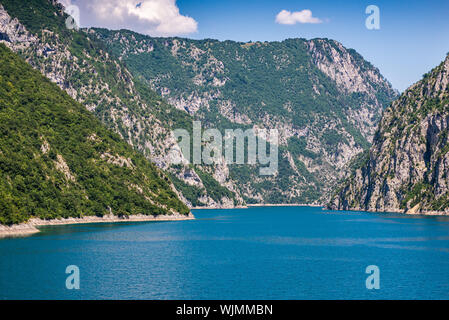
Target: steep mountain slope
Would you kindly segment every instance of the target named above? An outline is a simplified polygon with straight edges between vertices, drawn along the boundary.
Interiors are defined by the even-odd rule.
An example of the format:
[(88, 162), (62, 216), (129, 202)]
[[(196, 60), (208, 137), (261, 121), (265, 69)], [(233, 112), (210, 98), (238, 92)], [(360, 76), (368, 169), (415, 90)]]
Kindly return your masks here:
[(347, 49), (336, 41), (325, 39), (291, 39), (280, 42), (241, 43), (232, 41), (196, 40), (177, 38), (153, 38), (125, 30), (113, 31), (102, 29), (90, 29), (89, 33), (104, 41), (116, 56), (127, 65), (131, 73), (162, 95), (168, 102), (192, 115), (197, 120), (201, 120), (205, 125), (223, 130), (227, 128), (275, 128), (280, 131), (279, 176), (260, 178), (254, 168), (232, 165), (227, 169), (247, 202), (317, 202), (322, 195), (326, 196), (351, 158), (369, 146), (382, 110), (396, 95), (390, 84), (380, 75), (379, 71), (353, 50)]
[(369, 152), (362, 157), (349, 178), (341, 187), (331, 201), (329, 207), (333, 209), (345, 209), (379, 211), (396, 211), (410, 213), (449, 213), (449, 134), (449, 54), (444, 61), (407, 90), (385, 110), (372, 146)]
[(118, 136), (107, 129), (88, 111), (29, 65), (5, 46), (0, 43), (0, 220), (0, 224), (15, 224), (27, 221), (31, 216), (46, 219), (61, 217), (79, 217), (93, 215), (100, 216), (111, 213), (122, 216), (136, 214), (152, 215), (169, 214), (189, 214), (189, 210), (177, 197), (164, 174)]
[[(172, 172), (170, 176), (184, 200), (188, 205), (230, 206), (243, 203), (229, 189), (219, 184), (207, 171), (212, 172), (212, 169), (199, 167), (192, 168), (186, 165), (172, 166), (173, 158), (182, 157), (175, 147), (176, 140), (171, 135), (171, 128), (184, 128), (189, 129), (193, 124), (190, 116), (166, 103), (153, 91), (136, 80), (119, 60), (110, 55), (105, 45), (84, 31), (67, 29), (65, 23), (67, 16), (63, 11), (63, 7), (53, 0), (33, 0), (22, 2), (11, 0), (0, 0), (0, 41), (19, 54), (29, 63), (97, 116), (102, 122), (115, 131), (129, 143), (144, 154), (159, 167)], [(176, 178), (171, 176), (176, 173)]]

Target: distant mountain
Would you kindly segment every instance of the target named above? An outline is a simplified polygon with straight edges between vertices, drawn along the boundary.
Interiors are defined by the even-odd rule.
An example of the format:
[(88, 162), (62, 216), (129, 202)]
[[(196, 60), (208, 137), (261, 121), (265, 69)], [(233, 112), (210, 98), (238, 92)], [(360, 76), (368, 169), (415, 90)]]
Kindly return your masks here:
[(243, 43), (231, 41), (201, 40), (192, 40), (180, 38), (155, 38), (138, 34), (127, 30), (113, 31), (102, 29), (89, 29), (89, 33), (102, 40), (115, 56), (125, 63), (132, 74), (163, 96), (167, 102), (188, 113), (208, 126), (222, 129), (239, 127), (246, 128), (277, 128), (280, 132), (281, 157), (279, 175), (275, 177), (260, 178), (254, 168), (231, 165), (227, 170), (233, 183), (247, 202), (290, 203), (312, 203), (326, 197), (350, 159), (369, 146), (382, 110), (398, 95), (378, 70), (351, 49), (347, 49), (334, 40), (322, 39), (291, 39), (280, 42), (257, 42)]
[(0, 43), (0, 220), (0, 224), (15, 224), (27, 221), (32, 216), (46, 219), (63, 217), (102, 216), (110, 213), (121, 216), (136, 214), (152, 215), (169, 214), (189, 214), (189, 209), (178, 199), (167, 178), (163, 173), (125, 142), (118, 135), (107, 129), (88, 111), (29, 65), (5, 46)]
[(422, 80), (413, 85), (407, 90), (385, 110), (371, 149), (358, 159), (349, 178), (344, 182), (330, 202), (329, 207), (333, 209), (381, 211), (396, 211), (410, 213), (449, 213), (449, 84), (449, 54), (442, 63), (424, 76)]

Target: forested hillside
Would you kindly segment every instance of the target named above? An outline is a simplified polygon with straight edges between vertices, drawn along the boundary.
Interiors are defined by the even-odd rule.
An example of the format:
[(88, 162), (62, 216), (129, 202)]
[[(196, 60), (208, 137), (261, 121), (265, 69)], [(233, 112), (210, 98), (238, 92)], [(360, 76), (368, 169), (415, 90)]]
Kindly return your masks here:
[(187, 215), (190, 211), (178, 198), (171, 188), (167, 176), (113, 132), (105, 127), (82, 105), (78, 103), (2, 44), (0, 46), (0, 224), (15, 224), (27, 221), (30, 217), (38, 217), (43, 219), (77, 217), (92, 215), (100, 216), (111, 213), (121, 216), (136, 214), (153, 215), (181, 213)]

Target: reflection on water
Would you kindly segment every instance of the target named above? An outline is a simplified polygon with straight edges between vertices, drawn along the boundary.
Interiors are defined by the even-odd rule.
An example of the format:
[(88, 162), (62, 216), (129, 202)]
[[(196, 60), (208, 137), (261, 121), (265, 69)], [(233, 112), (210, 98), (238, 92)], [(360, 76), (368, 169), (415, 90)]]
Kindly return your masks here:
[[(41, 227), (41, 233), (29, 237), (0, 240), (0, 298), (5, 299), (267, 299), (432, 299), (449, 298), (449, 217), (430, 217), (352, 212), (340, 213), (309, 207), (255, 207), (248, 209), (224, 210), (196, 210), (196, 221), (162, 222), (137, 222)], [(365, 267), (373, 264), (379, 266), (381, 273), (381, 289), (372, 291), (365, 288)], [(69, 265), (78, 265), (81, 272), (81, 290), (65, 290), (65, 268)]]

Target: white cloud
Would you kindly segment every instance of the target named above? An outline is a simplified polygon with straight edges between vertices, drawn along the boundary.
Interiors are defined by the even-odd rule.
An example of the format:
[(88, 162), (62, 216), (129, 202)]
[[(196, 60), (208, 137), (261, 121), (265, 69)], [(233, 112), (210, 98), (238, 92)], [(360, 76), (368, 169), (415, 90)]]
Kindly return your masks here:
[(305, 10), (295, 12), (291, 12), (286, 10), (283, 10), (277, 14), (276, 18), (276, 22), (280, 24), (293, 25), (297, 23), (301, 23), (304, 24), (308, 23), (312, 24), (323, 23), (321, 22), (323, 21), (318, 18), (312, 16), (312, 11), (307, 9), (303, 9)]
[(183, 35), (196, 32), (199, 24), (192, 18), (181, 14), (176, 4), (176, 0), (58, 0), (65, 6), (72, 4), (80, 7), (80, 23), (82, 27), (102, 27), (112, 29), (129, 29), (137, 32), (154, 36), (166, 36)]

